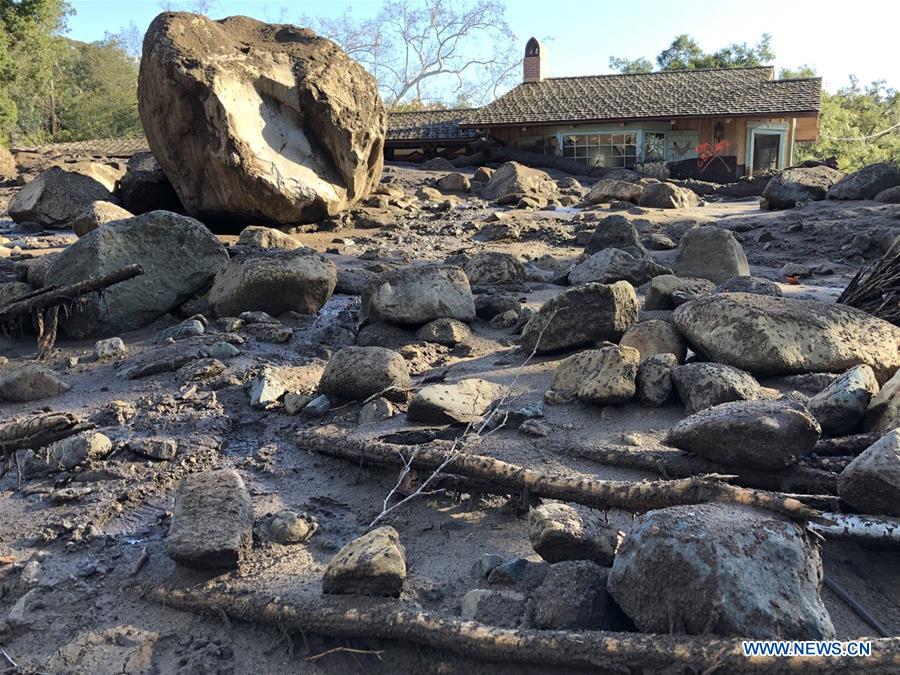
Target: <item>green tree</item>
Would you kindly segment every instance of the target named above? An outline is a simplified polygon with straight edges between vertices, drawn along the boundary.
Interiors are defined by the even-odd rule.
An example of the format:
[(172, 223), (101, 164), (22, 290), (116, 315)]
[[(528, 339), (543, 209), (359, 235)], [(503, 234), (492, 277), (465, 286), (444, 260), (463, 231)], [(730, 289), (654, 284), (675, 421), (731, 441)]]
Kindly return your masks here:
[[(705, 52), (694, 38), (686, 34), (682, 34), (675, 37), (670, 45), (656, 56), (656, 64), (659, 70), (664, 71), (706, 68), (743, 67), (764, 65), (774, 60), (774, 54), (771, 49), (771, 35), (763, 34), (758, 42), (752, 46), (745, 43), (733, 43), (713, 52)], [(609, 61), (610, 68), (625, 73), (641, 73), (653, 71), (651, 62), (647, 58), (630, 59), (612, 56)]]
[(649, 73), (653, 71), (653, 64), (647, 59), (643, 57), (635, 59), (631, 59), (616, 57), (610, 57), (609, 62), (609, 68), (624, 74)]

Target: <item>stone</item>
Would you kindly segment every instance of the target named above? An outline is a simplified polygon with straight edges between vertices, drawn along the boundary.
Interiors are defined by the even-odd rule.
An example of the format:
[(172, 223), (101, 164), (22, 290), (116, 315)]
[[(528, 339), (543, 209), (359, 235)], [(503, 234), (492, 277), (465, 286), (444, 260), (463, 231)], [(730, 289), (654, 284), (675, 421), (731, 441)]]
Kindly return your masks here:
[(511, 161), (503, 164), (493, 173), (490, 179), (481, 190), (481, 195), (484, 199), (495, 201), (499, 204), (516, 204), (522, 197), (529, 197), (545, 202), (559, 195), (558, 187), (548, 174), (543, 171), (525, 166), (516, 162)]
[(337, 281), (335, 264), (322, 255), (303, 250), (253, 254), (232, 259), (228, 265), (216, 275), (208, 296), (210, 305), (218, 316), (234, 316), (246, 311), (263, 311), (273, 315), (294, 311), (304, 314), (316, 314), (332, 295)]
[(94, 294), (85, 297), (68, 316), (60, 319), (63, 331), (74, 340), (132, 331), (143, 326), (174, 310), (186, 300), (203, 291), (218, 272), (228, 264), (228, 255), (224, 247), (204, 225), (196, 220), (168, 212), (155, 211), (128, 219), (111, 222), (89, 233), (62, 251), (45, 272), (45, 285), (66, 285), (108, 274), (130, 264), (141, 264), (143, 275), (107, 288), (101, 298)]
[(509, 310), (493, 317), (489, 322), (489, 326), (494, 329), (505, 329), (516, 325), (519, 319), (519, 313), (513, 310)]
[(395, 414), (395, 409), (393, 404), (386, 397), (379, 397), (361, 406), (357, 422), (359, 426), (370, 424), (374, 424), (390, 418)]
[(440, 201), (444, 199), (444, 195), (437, 189), (426, 186), (422, 186), (417, 189), (415, 196), (422, 200), (431, 201)]
[(634, 224), (625, 216), (618, 214), (614, 214), (605, 217), (598, 222), (585, 247), (585, 254), (590, 255), (608, 249), (618, 249), (626, 252), (637, 258), (642, 257), (645, 252)]
[(692, 277), (680, 277), (670, 274), (664, 274), (653, 278), (647, 293), (643, 307), (644, 310), (670, 310), (689, 301), (708, 294), (715, 288), (715, 284), (707, 279)]
[(651, 208), (662, 208), (667, 209), (696, 207), (700, 205), (700, 198), (691, 190), (668, 183), (657, 182), (644, 186), (637, 203), (640, 207)]
[(879, 386), (871, 367), (863, 364), (851, 368), (810, 399), (806, 405), (809, 411), (817, 420), (822, 428), (824, 434), (835, 436), (850, 434), (862, 420), (873, 397), (879, 393)]
[(289, 415), (298, 415), (313, 399), (314, 397), (304, 394), (289, 392), (283, 397), (284, 412)]
[(277, 512), (268, 514), (256, 520), (253, 527), (254, 537), (262, 541), (284, 545), (295, 545), (307, 541), (318, 528), (318, 524), (314, 517), (287, 509), (283, 509)]
[(591, 283), (566, 290), (544, 304), (525, 326), (522, 333), (522, 349), (527, 352), (546, 353), (575, 347), (588, 346), (602, 340), (618, 341), (627, 329), (637, 320), (639, 308), (637, 297), (633, 286), (624, 280), (610, 285)]
[(97, 359), (101, 360), (121, 358), (127, 354), (128, 350), (122, 339), (119, 336), (97, 341), (94, 346), (94, 352)]
[(486, 579), (494, 569), (503, 563), (503, 558), (500, 554), (486, 553), (472, 565), (472, 575), (479, 579)]
[(133, 217), (132, 213), (114, 203), (102, 200), (93, 202), (82, 210), (72, 221), (72, 229), (79, 238), (108, 222), (126, 219)]
[(473, 589), (465, 594), (462, 599), (460, 616), (462, 620), (476, 621), (491, 626), (500, 628), (513, 629), (527, 627), (527, 597), (521, 592), (509, 590)]
[(37, 451), (25, 450), (24, 474), (29, 476), (62, 471), (70, 471), (89, 462), (105, 458), (112, 451), (112, 444), (109, 438), (101, 433), (93, 431), (86, 431), (54, 442)]
[(237, 347), (227, 342), (219, 341), (214, 343), (205, 349), (206, 356), (220, 360), (229, 360), (238, 356), (240, 352)]
[(779, 285), (776, 283), (767, 279), (747, 276), (736, 276), (721, 283), (713, 289), (712, 293), (748, 293), (778, 297), (782, 297), (783, 293)]
[(610, 346), (600, 349), (591, 368), (586, 370), (575, 391), (577, 398), (587, 402), (603, 405), (623, 404), (632, 399), (636, 392), (636, 378), (641, 356), (637, 350), (626, 346)]
[(422, 163), (420, 167), (424, 170), (437, 171), (453, 171), (455, 168), (451, 161), (443, 157), (434, 157)]
[(876, 515), (900, 516), (900, 429), (894, 429), (886, 434), (850, 462), (838, 477), (838, 493), (842, 500), (861, 513)]
[(880, 390), (871, 399), (864, 418), (864, 426), (867, 431), (886, 431), (900, 427), (900, 368), (896, 373), (881, 386)]
[(815, 166), (817, 167), (787, 169), (772, 177), (761, 195), (771, 209), (791, 208), (802, 202), (823, 200), (831, 187), (845, 176), (842, 172), (827, 166)]
[(737, 368), (718, 363), (700, 362), (676, 367), (671, 372), (672, 381), (685, 407), (685, 412), (689, 415), (719, 404), (735, 401), (750, 401), (762, 398), (762, 389), (756, 379), (748, 373)]
[(514, 255), (500, 252), (483, 251), (470, 256), (462, 266), (471, 286), (490, 286), (521, 285), (526, 280), (526, 273), (523, 265)]
[(311, 418), (319, 418), (325, 416), (330, 410), (332, 403), (331, 397), (322, 394), (310, 400), (300, 413), (304, 416)]
[(178, 213), (184, 213), (184, 208), (177, 194), (157, 161), (151, 152), (137, 152), (128, 159), (124, 175), (116, 183), (115, 194), (121, 205), (135, 215), (157, 210), (163, 210)]
[(458, 320), (450, 318), (440, 318), (432, 321), (421, 327), (416, 333), (416, 338), (428, 342), (449, 346), (454, 346), (469, 339), (472, 334), (470, 328), (464, 323)]
[(553, 426), (546, 421), (534, 419), (530, 419), (522, 422), (518, 427), (518, 431), (524, 434), (535, 437), (548, 437), (553, 431)]
[(877, 199), (877, 195), (887, 189), (900, 185), (900, 166), (889, 163), (876, 163), (865, 167), (843, 178), (832, 185), (827, 193), (827, 198), (841, 200), (856, 199)]
[(275, 369), (266, 366), (259, 372), (251, 383), (250, 392), (250, 403), (251, 407), (259, 409), (266, 409), (274, 407), (286, 393), (286, 385)]
[(421, 325), (438, 318), (453, 318), (467, 323), (475, 318), (475, 307), (468, 278), (460, 267), (448, 265), (421, 265), (385, 273), (363, 290), (362, 303), (367, 316), (372, 320), (404, 325)]
[(637, 397), (641, 405), (648, 407), (659, 407), (666, 403), (671, 398), (673, 391), (673, 385), (671, 375), (672, 370), (678, 365), (677, 357), (673, 354), (657, 354), (643, 359), (639, 367), (636, 379), (636, 389)]
[(417, 342), (416, 333), (399, 326), (381, 322), (373, 322), (365, 325), (358, 331), (356, 343), (360, 346), (379, 346), (397, 350), (410, 343)]
[(200, 15), (165, 11), (153, 21), (146, 32), (138, 85), (138, 107), (150, 148), (189, 213), (201, 218), (273, 224), (315, 222), (342, 211), (367, 196), (381, 178), (387, 118), (374, 78), (332, 42), (309, 30), (289, 25), (274, 25), (239, 16), (214, 21)]
[(686, 356), (687, 347), (685, 341), (670, 322), (657, 319), (641, 321), (629, 327), (619, 342), (620, 345), (634, 348), (639, 352), (641, 361), (656, 354), (674, 354), (679, 362), (683, 362)]
[(495, 170), (489, 167), (480, 167), (475, 170), (472, 180), (473, 182), (484, 183), (489, 182)]
[(617, 542), (615, 529), (601, 524), (599, 513), (591, 513), (584, 509), (579, 510), (572, 506), (561, 502), (548, 502), (530, 509), (528, 520), (528, 533), (533, 549), (546, 561), (552, 563), (571, 560), (589, 560), (604, 565), (610, 565), (614, 557)]
[(160, 331), (157, 335), (154, 341), (158, 344), (162, 344), (168, 341), (178, 341), (205, 334), (205, 326), (201, 321), (194, 319), (190, 319)]
[(240, 475), (234, 470), (224, 469), (190, 474), (183, 478), (176, 492), (174, 510), (166, 543), (166, 553), (177, 563), (196, 569), (236, 569), (243, 558), (249, 551), (252, 541), (253, 509), (250, 496)]
[(618, 612), (606, 588), (609, 569), (588, 560), (573, 560), (553, 564), (543, 582), (532, 594), (534, 625), (541, 630), (608, 630), (615, 627)]
[(676, 249), (679, 245), (670, 237), (663, 233), (656, 232), (654, 233), (650, 233), (647, 239), (647, 247), (652, 250), (663, 251)]
[(371, 347), (349, 346), (338, 350), (329, 360), (319, 382), (318, 391), (325, 394), (351, 400), (363, 400), (379, 394), (394, 401), (405, 401), (412, 387), (407, 361), (397, 352), (381, 347)]
[(323, 592), (330, 594), (345, 594), (398, 597), (402, 589), (406, 576), (406, 555), (397, 532), (393, 527), (385, 526), (373, 530), (352, 541), (339, 550), (327, 565), (323, 580)]
[(809, 278), (813, 273), (808, 266), (798, 263), (790, 263), (790, 262), (783, 265), (779, 272), (784, 277)]
[(69, 391), (71, 387), (57, 376), (52, 370), (40, 364), (28, 364), (14, 367), (7, 366), (0, 370), (0, 400), (11, 402), (26, 402), (40, 400), (53, 397)]
[(571, 269), (568, 275), (570, 285), (578, 285), (595, 282), (608, 284), (624, 280), (636, 286), (646, 283), (656, 276), (672, 272), (671, 270), (648, 257), (637, 258), (622, 250), (613, 248), (609, 248), (598, 252), (578, 263)]
[(119, 173), (114, 169), (100, 163), (86, 162), (73, 165), (65, 169), (58, 166), (50, 167), (20, 189), (11, 199), (7, 209), (10, 218), (17, 223), (34, 222), (46, 227), (55, 228), (68, 227), (77, 216), (94, 202), (109, 200)]
[(293, 250), (302, 247), (302, 243), (293, 236), (275, 228), (262, 226), (251, 225), (246, 227), (241, 231), (238, 239), (238, 243), (243, 245), (261, 249)]
[(17, 166), (14, 158), (11, 152), (4, 146), (0, 146), (0, 182), (9, 181), (16, 179), (18, 172)]
[(608, 592), (641, 632), (703, 634), (749, 639), (820, 640), (834, 638), (835, 630), (820, 595), (823, 573), (820, 551), (802, 525), (782, 519), (770, 512), (737, 505), (703, 504), (658, 509), (638, 516), (620, 546), (607, 581)]
[(481, 379), (472, 378), (462, 380), (454, 384), (431, 384), (418, 391), (410, 402), (407, 415), (409, 421), (439, 424), (466, 423), (478, 423), (496, 401), (504, 394), (504, 387)]
[(449, 192), (468, 192), (471, 188), (471, 182), (469, 178), (458, 172), (454, 172), (441, 177), (436, 182), (436, 186), (441, 190)]
[(560, 392), (575, 392), (588, 372), (595, 370), (599, 365), (601, 358), (600, 349), (591, 349), (578, 352), (560, 361), (555, 371), (551, 384), (552, 390)]
[(592, 187), (585, 200), (588, 204), (596, 204), (607, 203), (615, 201), (625, 201), (637, 204), (641, 195), (643, 187), (639, 184), (615, 180), (604, 180), (597, 181)]
[(730, 231), (714, 226), (704, 226), (691, 229), (682, 237), (674, 266), (675, 274), (681, 277), (697, 277), (707, 279), (717, 284), (736, 276), (750, 276), (750, 269), (742, 246)]
[(709, 295), (678, 307), (673, 314), (674, 323), (694, 351), (710, 360), (734, 366), (758, 375), (783, 375), (808, 372), (843, 372), (856, 365), (866, 364), (872, 367), (879, 383), (886, 381), (900, 366), (900, 328), (857, 309), (841, 304), (739, 293)]
[(166, 461), (174, 459), (177, 455), (178, 445), (175, 439), (154, 437), (142, 438), (132, 439), (128, 442), (128, 446), (131, 451), (138, 455), (149, 459)]
[(791, 400), (781, 401), (756, 400), (725, 403), (705, 409), (678, 422), (669, 432), (666, 441), (668, 445), (693, 453), (724, 465), (763, 470), (778, 470), (796, 463), (799, 458), (811, 453), (821, 433), (819, 424), (802, 404)]
[(885, 189), (875, 195), (874, 200), (880, 202), (890, 204), (900, 204), (900, 185), (898, 185)]
[(6, 305), (31, 293), (33, 290), (30, 284), (22, 282), (5, 282), (0, 284), (0, 306)]
[(250, 335), (263, 342), (274, 343), (278, 344), (288, 342), (292, 337), (293, 331), (290, 327), (277, 323), (257, 323), (255, 324), (248, 324), (242, 327), (242, 331)]

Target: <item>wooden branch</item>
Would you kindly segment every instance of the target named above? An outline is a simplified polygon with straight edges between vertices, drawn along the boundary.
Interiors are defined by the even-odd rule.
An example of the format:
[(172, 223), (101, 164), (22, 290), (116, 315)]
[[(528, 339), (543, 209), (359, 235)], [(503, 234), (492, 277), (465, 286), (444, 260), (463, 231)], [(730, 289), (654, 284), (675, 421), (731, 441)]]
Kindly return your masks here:
[(20, 449), (30, 449), (37, 450), (53, 442), (94, 428), (94, 424), (83, 422), (70, 413), (48, 413), (26, 418), (16, 418), (0, 423), (0, 453), (8, 454)]
[(852, 514), (823, 513), (819, 521), (809, 524), (809, 528), (826, 538), (833, 539), (838, 539), (893, 549), (900, 549), (900, 520)]
[(841, 456), (858, 455), (880, 439), (887, 432), (870, 432), (847, 436), (824, 439), (820, 439), (814, 447), (813, 451), (816, 455), (823, 456)]
[[(677, 505), (716, 502), (740, 504), (773, 510), (795, 520), (802, 521), (818, 518), (819, 512), (806, 506), (796, 499), (775, 493), (731, 486), (716, 476), (695, 477), (670, 481), (613, 481), (596, 479), (583, 474), (555, 474), (542, 472), (481, 455), (471, 454), (463, 450), (446, 465), (444, 472), (495, 486), (498, 493), (519, 493), (525, 491), (532, 495), (577, 503), (601, 509), (618, 508), (635, 513)], [(412, 446), (387, 444), (373, 439), (354, 437), (332, 426), (297, 433), (297, 442), (303, 448), (317, 453), (350, 460), (359, 465), (403, 466), (408, 461), (412, 468), (433, 471), (447, 462), (448, 452), (436, 444)]]
[(211, 589), (186, 590), (152, 587), (146, 590), (146, 597), (165, 606), (186, 611), (279, 627), (295, 633), (311, 633), (341, 638), (394, 640), (443, 650), (491, 662), (543, 665), (548, 668), (588, 668), (596, 672), (635, 673), (689, 672), (746, 674), (763, 673), (773, 675), (804, 673), (834, 675), (864, 672), (868, 675), (895, 673), (900, 659), (900, 638), (872, 639), (870, 656), (821, 658), (743, 656), (741, 639), (678, 635), (658, 635), (601, 631), (552, 631), (504, 629), (421, 610), (403, 601), (384, 599), (312, 597), (273, 597), (273, 593), (256, 591), (239, 595), (227, 595)]

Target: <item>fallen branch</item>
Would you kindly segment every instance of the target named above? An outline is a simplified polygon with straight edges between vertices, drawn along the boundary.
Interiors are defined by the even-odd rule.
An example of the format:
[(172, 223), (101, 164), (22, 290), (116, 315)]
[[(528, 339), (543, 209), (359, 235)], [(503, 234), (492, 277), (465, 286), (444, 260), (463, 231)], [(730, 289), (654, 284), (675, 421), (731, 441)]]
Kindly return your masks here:
[(26, 418), (17, 418), (0, 423), (0, 453), (7, 455), (20, 449), (30, 449), (37, 450), (51, 443), (87, 430), (94, 428), (93, 424), (84, 422), (70, 413), (48, 413)]
[(840, 437), (819, 440), (812, 451), (819, 456), (842, 456), (857, 455), (868, 448), (883, 436), (885, 432), (871, 432)]
[(900, 521), (863, 515), (830, 513), (823, 513), (819, 521), (810, 523), (808, 528), (826, 538), (837, 539), (896, 549), (900, 549)]
[(587, 668), (604, 672), (641, 672), (768, 673), (817, 673), (831, 675), (855, 673), (895, 673), (900, 659), (900, 638), (872, 639), (870, 656), (820, 658), (743, 656), (741, 639), (723, 639), (700, 636), (657, 635), (600, 631), (551, 631), (503, 629), (419, 610), (402, 601), (319, 597), (282, 599), (266, 592), (228, 595), (211, 590), (179, 590), (153, 586), (145, 594), (152, 600), (175, 609), (280, 627), (293, 632), (312, 633), (343, 638), (395, 640), (444, 650), (492, 662), (532, 664), (550, 667)]

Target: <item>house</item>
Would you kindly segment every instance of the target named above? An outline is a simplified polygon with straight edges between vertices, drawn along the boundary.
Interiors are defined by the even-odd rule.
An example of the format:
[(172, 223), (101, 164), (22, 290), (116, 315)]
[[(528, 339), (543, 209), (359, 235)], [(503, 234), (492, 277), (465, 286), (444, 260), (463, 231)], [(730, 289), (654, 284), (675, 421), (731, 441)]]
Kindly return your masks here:
[(402, 112), (389, 112), (388, 117), (388, 130), (385, 142), (385, 156), (387, 160), (406, 161), (415, 161), (432, 158), (439, 155), (447, 157), (464, 152), (476, 141), (480, 140), (483, 136), (481, 132), (473, 128), (464, 129), (459, 125), (464, 117), (474, 112), (474, 109), (443, 110)]

